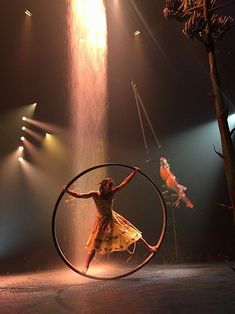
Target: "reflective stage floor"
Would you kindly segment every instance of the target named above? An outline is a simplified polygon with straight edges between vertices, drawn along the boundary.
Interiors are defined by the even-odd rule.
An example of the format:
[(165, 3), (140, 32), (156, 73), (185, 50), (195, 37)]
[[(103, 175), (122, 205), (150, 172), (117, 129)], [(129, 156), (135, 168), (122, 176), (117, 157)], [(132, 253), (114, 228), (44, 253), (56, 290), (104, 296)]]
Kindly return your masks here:
[(231, 267), (232, 263), (220, 263), (218, 264), (196, 264), (162, 265), (149, 265), (128, 277), (115, 280), (105, 281), (88, 279), (75, 273), (69, 269), (57, 270), (37, 273), (13, 274), (1, 276), (0, 287), (0, 314), (6, 314), (31, 314), (93, 313), (111, 314), (120, 313), (132, 314), (136, 313), (189, 314), (193, 313), (208, 314), (231, 314), (235, 313), (235, 273)]

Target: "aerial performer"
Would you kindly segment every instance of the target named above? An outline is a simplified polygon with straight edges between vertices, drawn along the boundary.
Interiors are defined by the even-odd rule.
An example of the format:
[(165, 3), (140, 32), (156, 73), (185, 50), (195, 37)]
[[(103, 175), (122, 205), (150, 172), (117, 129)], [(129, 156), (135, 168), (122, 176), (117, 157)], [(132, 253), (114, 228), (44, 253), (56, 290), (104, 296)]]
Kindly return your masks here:
[(178, 198), (174, 204), (175, 207), (178, 207), (180, 203), (180, 201), (183, 201), (188, 208), (193, 208), (194, 206), (192, 202), (188, 198), (185, 193), (187, 187), (183, 186), (184, 185), (179, 184), (175, 176), (171, 171), (170, 166), (166, 158), (165, 157), (161, 157), (160, 160), (160, 175), (162, 179), (166, 184), (167, 187), (171, 190), (177, 193), (178, 197)]
[(139, 168), (136, 167), (118, 186), (114, 186), (114, 180), (108, 177), (103, 179), (100, 183), (99, 190), (97, 191), (91, 191), (87, 193), (79, 193), (73, 190), (70, 190), (64, 187), (64, 191), (74, 197), (83, 199), (92, 198), (94, 201), (97, 211), (97, 216), (91, 233), (86, 245), (87, 253), (86, 261), (84, 266), (83, 273), (87, 272), (90, 264), (96, 253), (103, 255), (105, 255), (115, 251), (127, 251), (130, 245), (136, 242), (142, 243), (150, 252), (154, 252), (157, 250), (157, 246), (151, 246), (142, 238), (142, 233), (125, 218), (113, 210), (113, 201), (115, 193), (123, 188), (132, 180)]

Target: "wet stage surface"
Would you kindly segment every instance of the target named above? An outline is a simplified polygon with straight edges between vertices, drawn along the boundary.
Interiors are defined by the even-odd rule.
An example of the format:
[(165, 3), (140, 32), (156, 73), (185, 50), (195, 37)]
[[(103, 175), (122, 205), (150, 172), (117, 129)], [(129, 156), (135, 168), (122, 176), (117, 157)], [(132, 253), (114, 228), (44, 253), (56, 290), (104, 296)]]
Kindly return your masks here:
[(147, 266), (131, 276), (116, 280), (106, 281), (87, 279), (75, 273), (69, 269), (65, 269), (45, 272), (8, 275), (1, 276), (0, 287), (0, 314), (7, 314), (44, 313), (42, 314), (79, 313), (159, 313), (167, 314), (173, 313), (182, 314), (201, 313), (199, 314), (235, 313), (235, 273), (230, 267), (230, 263), (217, 264), (190, 264), (168, 265), (153, 265)]

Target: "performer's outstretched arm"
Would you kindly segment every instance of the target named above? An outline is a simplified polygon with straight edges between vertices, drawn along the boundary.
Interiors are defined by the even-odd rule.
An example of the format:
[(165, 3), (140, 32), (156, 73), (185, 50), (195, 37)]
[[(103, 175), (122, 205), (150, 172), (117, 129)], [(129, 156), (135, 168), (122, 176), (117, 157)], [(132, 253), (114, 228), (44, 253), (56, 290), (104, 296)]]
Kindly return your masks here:
[(97, 192), (96, 191), (92, 191), (87, 193), (79, 193), (73, 190), (66, 189), (66, 187), (64, 187), (64, 191), (74, 197), (79, 198), (89, 198), (93, 197), (97, 195)]
[(114, 192), (114, 193), (118, 191), (128, 184), (132, 179), (135, 175), (136, 173), (139, 169), (140, 168), (136, 167), (135, 168), (131, 173), (131, 174), (124, 179), (119, 185), (114, 188), (113, 188), (112, 192)]

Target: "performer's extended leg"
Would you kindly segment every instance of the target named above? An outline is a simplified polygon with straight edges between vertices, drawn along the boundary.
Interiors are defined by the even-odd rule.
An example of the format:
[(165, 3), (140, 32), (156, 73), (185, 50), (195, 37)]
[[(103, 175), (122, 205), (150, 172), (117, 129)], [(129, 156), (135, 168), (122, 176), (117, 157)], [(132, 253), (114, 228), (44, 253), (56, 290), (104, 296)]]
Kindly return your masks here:
[(147, 243), (143, 238), (140, 238), (137, 242), (141, 243), (142, 244), (148, 249), (152, 252), (156, 252), (158, 248), (156, 247), (158, 246), (152, 246)]
[[(176, 184), (175, 185), (171, 184), (167, 184), (168, 187), (172, 190), (178, 194), (179, 198), (180, 199), (185, 203), (186, 207), (192, 208), (194, 207), (193, 203), (189, 200), (184, 191), (186, 190), (183, 189), (179, 187), (183, 187), (176, 181), (175, 180)], [(179, 204), (179, 200), (178, 199), (175, 203), (175, 204), (177, 208)]]
[(90, 264), (95, 255), (95, 250), (93, 249), (92, 251), (87, 253), (86, 261), (85, 263), (83, 273), (84, 271), (85, 275), (88, 270)]
[(186, 207), (193, 208), (194, 207), (192, 202), (189, 200), (184, 192), (179, 192), (179, 195), (182, 200), (183, 200), (186, 205)]

